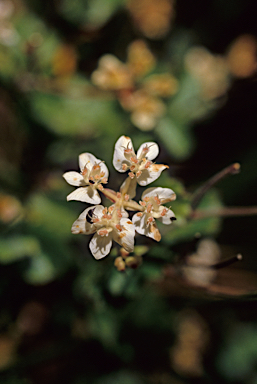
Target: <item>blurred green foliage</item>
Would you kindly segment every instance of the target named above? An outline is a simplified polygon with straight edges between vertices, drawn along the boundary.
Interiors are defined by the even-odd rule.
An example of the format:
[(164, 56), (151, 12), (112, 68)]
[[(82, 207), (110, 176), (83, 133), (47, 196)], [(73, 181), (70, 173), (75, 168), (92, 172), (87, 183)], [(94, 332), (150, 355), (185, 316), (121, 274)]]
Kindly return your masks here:
[[(256, 217), (224, 219), (219, 215), (194, 216), (191, 204), (198, 189), (212, 175), (235, 161), (242, 161), (242, 173), (223, 180), (205, 193), (196, 209), (199, 213), (220, 212), (227, 205), (256, 205), (256, 87), (255, 76), (257, 44), (252, 45), (257, 33), (252, 2), (240, 0), (232, 2), (210, 1), (187, 2), (183, 0), (142, 1), (114, 0), (75, 0), (45, 1), (0, 0), (0, 344), (0, 382), (4, 384), (46, 383), (95, 384), (194, 383), (253, 383), (257, 381), (256, 313), (254, 300), (257, 285), (256, 270)], [(64, 171), (77, 170), (79, 153), (89, 152), (104, 160), (110, 171), (109, 187), (117, 190), (125, 178), (115, 172), (112, 163), (114, 144), (122, 134), (131, 137), (136, 149), (144, 142), (155, 141), (161, 146), (157, 163), (169, 164), (169, 169), (152, 185), (173, 189), (178, 197), (171, 205), (177, 219), (171, 226), (160, 225), (162, 239), (159, 244), (150, 239), (136, 238), (135, 255), (143, 255), (143, 264), (136, 269), (127, 269), (123, 274), (117, 271), (113, 262), (119, 254), (118, 247), (112, 249), (111, 254), (101, 261), (94, 260), (88, 249), (89, 238), (70, 234), (71, 225), (86, 207), (83, 203), (65, 201), (72, 188), (61, 178)], [(131, 121), (131, 110), (124, 108), (120, 98), (143, 90), (146, 79), (137, 79), (131, 89), (105, 90), (93, 84), (91, 76), (103, 55), (112, 54), (125, 65), (129, 44), (139, 39), (144, 41), (157, 62), (151, 73), (173, 75), (178, 83), (178, 91), (162, 100), (164, 108), (152, 130), (141, 129)], [(222, 260), (242, 253), (247, 262), (217, 270), (216, 279), (203, 286), (194, 284), (182, 271), (204, 238), (218, 241)], [(249, 39), (232, 57), (231, 49), (237, 38), (246, 33)], [(142, 116), (153, 118), (147, 105)], [(213, 268), (212, 263), (204, 259), (204, 269)], [(245, 61), (238, 60), (245, 52), (245, 46), (249, 47)]]

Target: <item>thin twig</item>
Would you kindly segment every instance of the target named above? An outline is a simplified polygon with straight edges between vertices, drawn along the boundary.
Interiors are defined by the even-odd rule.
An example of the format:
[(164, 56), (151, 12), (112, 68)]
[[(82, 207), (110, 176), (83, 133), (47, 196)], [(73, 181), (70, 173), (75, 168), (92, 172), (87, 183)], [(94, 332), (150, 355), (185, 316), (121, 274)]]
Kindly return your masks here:
[(211, 266), (211, 268), (217, 270), (215, 269), (220, 269), (228, 266), (235, 263), (235, 262), (243, 260), (242, 259), (242, 255), (240, 254), (236, 254), (238, 255), (229, 258), (218, 263)]
[(197, 210), (193, 212), (192, 211), (191, 218), (194, 219), (201, 219), (211, 217), (220, 217), (241, 216), (250, 216), (257, 215), (257, 206), (250, 206), (248, 207), (224, 207), (206, 210)]
[(206, 192), (218, 182), (222, 180), (225, 176), (236, 174), (240, 172), (240, 164), (238, 163), (234, 163), (216, 174), (212, 177), (204, 184), (197, 190), (192, 200), (191, 205), (192, 209), (195, 210), (199, 204)]

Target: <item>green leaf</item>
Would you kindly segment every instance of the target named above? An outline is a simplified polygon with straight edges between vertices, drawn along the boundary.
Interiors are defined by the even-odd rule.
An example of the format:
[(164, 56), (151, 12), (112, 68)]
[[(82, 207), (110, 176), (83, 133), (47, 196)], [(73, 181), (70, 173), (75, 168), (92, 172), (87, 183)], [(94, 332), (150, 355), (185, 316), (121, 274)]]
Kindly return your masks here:
[(68, 135), (72, 136), (80, 134), (86, 137), (96, 137), (103, 131), (108, 131), (113, 133), (116, 128), (122, 126), (122, 122), (115, 110), (115, 102), (109, 100), (89, 99), (81, 97), (69, 97), (37, 92), (31, 92), (29, 96), (31, 106), (34, 118), (50, 130), (59, 135)]
[(81, 24), (90, 24), (91, 27), (97, 28), (106, 23), (111, 16), (126, 2), (123, 0), (87, 0), (86, 2), (81, 0), (70, 1), (68, 0), (63, 0), (61, 4), (61, 12), (63, 13), (64, 17), (73, 22)]
[(31, 257), (40, 254), (41, 250), (40, 245), (37, 239), (32, 236), (27, 236), (17, 235), (9, 238), (0, 240), (0, 250), (1, 248), (0, 257), (0, 262), (3, 264), (7, 264), (12, 263), (26, 257)]
[(170, 118), (167, 117), (162, 119), (156, 127), (155, 132), (158, 136), (162, 143), (173, 157), (178, 160), (182, 160), (187, 159), (191, 155), (194, 148), (194, 142), (193, 138), (188, 130), (180, 124), (174, 121)]
[(102, 341), (105, 346), (111, 348), (117, 346), (118, 328), (118, 316), (108, 308), (91, 314), (89, 321), (90, 326), (92, 334), (98, 339)]
[(44, 284), (48, 283), (54, 279), (56, 277), (57, 273), (56, 269), (49, 258), (43, 254), (42, 253), (36, 257), (31, 258), (31, 260), (29, 268), (25, 271), (24, 276), (25, 281), (26, 281), (31, 284), (37, 285), (38, 284)]
[(75, 220), (77, 215), (70, 210), (67, 202), (67, 207), (61, 204), (49, 199), (46, 195), (40, 194), (33, 194), (27, 204), (28, 209), (28, 213), (27, 220), (29, 224), (38, 228), (43, 228), (53, 235), (53, 237), (58, 238), (63, 238), (67, 239), (71, 233), (70, 229), (72, 224)]
[[(176, 203), (178, 208), (178, 213), (182, 214), (181, 216), (177, 216), (177, 221), (170, 227), (170, 231), (165, 234), (164, 240), (168, 242), (168, 244), (173, 245), (183, 241), (189, 241), (195, 238), (196, 235), (207, 236), (212, 236), (216, 235), (219, 231), (221, 226), (221, 218), (217, 217), (210, 217), (201, 219), (193, 220), (192, 219), (188, 220), (186, 218), (187, 215), (183, 215), (183, 210), (188, 211), (188, 203), (186, 202), (174, 201), (172, 207), (176, 215), (177, 215), (176, 208)], [(218, 192), (214, 188), (205, 195), (201, 202), (199, 206), (200, 209), (211, 210), (218, 208), (222, 206)]]
[(218, 357), (217, 366), (220, 372), (227, 378), (231, 380), (241, 381), (244, 382), (247, 377), (251, 377), (256, 368), (257, 356), (256, 346), (257, 340), (257, 329), (255, 325), (248, 323), (243, 324), (237, 324), (229, 333), (221, 351)]

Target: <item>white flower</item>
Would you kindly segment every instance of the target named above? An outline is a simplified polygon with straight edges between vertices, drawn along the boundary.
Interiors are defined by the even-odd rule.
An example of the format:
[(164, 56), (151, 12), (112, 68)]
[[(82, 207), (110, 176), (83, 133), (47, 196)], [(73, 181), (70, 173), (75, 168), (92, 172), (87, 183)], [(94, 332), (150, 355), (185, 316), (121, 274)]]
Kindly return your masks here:
[(76, 200), (93, 204), (98, 204), (102, 201), (96, 188), (100, 189), (103, 188), (101, 183), (107, 183), (108, 175), (108, 169), (104, 163), (93, 155), (89, 153), (84, 153), (79, 156), (79, 165), (81, 173), (73, 171), (67, 172), (63, 175), (64, 179), (71, 185), (80, 187), (74, 191), (67, 196), (67, 200)]
[(132, 252), (134, 248), (134, 243), (135, 229), (132, 221), (128, 219), (122, 211), (112, 206), (108, 209), (99, 204), (95, 206), (92, 206), (83, 211), (77, 220), (73, 223), (71, 231), (75, 234), (83, 233), (86, 234), (91, 234), (95, 233), (90, 242), (89, 247), (93, 255), (96, 259), (100, 259), (106, 256), (110, 251), (113, 240), (123, 247), (127, 252)]
[(191, 284), (199, 286), (206, 287), (212, 283), (216, 276), (217, 272), (213, 266), (219, 261), (221, 254), (220, 249), (218, 245), (214, 240), (210, 238), (206, 238), (199, 242), (195, 253), (188, 255), (186, 259), (186, 265), (182, 266), (181, 270), (184, 276)]
[(176, 195), (171, 189), (158, 187), (159, 188), (148, 188), (142, 195), (142, 201), (140, 201), (140, 205), (144, 208), (143, 212), (138, 212), (133, 216), (132, 221), (135, 226), (136, 231), (140, 234), (150, 237), (157, 241), (160, 241), (161, 237), (160, 233), (156, 226), (155, 219), (159, 220), (164, 224), (170, 224), (176, 219), (173, 211), (166, 207), (161, 204), (163, 204), (171, 201), (176, 199)]
[(160, 175), (162, 171), (169, 167), (161, 164), (156, 164), (151, 161), (156, 158), (159, 152), (159, 148), (157, 144), (153, 142), (147, 142), (141, 145), (136, 155), (130, 138), (125, 136), (121, 136), (116, 143), (115, 146), (113, 161), (113, 164), (116, 170), (120, 172), (125, 172), (129, 170), (129, 175), (132, 180), (136, 177), (138, 185), (145, 186), (157, 179)]

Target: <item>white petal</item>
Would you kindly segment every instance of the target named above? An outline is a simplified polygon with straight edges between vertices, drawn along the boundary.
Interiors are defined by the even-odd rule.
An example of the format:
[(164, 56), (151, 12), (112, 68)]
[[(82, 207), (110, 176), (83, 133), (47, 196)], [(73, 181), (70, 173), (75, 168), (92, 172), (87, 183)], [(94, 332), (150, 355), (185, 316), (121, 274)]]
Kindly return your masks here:
[(63, 174), (64, 179), (71, 185), (76, 186), (81, 186), (85, 185), (85, 182), (83, 176), (79, 173), (74, 171), (70, 171)]
[(87, 166), (88, 169), (91, 170), (94, 164), (99, 162), (102, 160), (98, 160), (93, 154), (89, 153), (83, 153), (79, 155), (79, 166), (81, 171), (83, 171), (85, 166)]
[(144, 235), (153, 239), (157, 241), (160, 241), (161, 237), (160, 233), (155, 224), (155, 223), (148, 225), (147, 224), (148, 215), (146, 213), (142, 213), (144, 214), (140, 217), (136, 214), (132, 217), (132, 221), (135, 226), (135, 229), (139, 234)]
[(134, 247), (135, 228), (131, 220), (127, 218), (122, 218), (120, 221), (121, 226), (125, 227), (124, 228), (121, 232), (117, 233), (118, 232), (114, 232), (113, 237), (115, 241), (123, 247), (129, 252), (133, 252), (134, 248)]
[(71, 230), (72, 233), (75, 234), (83, 233), (86, 234), (90, 234), (95, 232), (95, 227), (87, 221), (87, 217), (89, 213), (90, 215), (90, 210), (96, 210), (96, 206), (91, 206), (83, 211), (78, 218), (73, 224)]
[[(104, 172), (104, 177), (108, 179), (109, 173), (109, 171), (105, 163), (103, 162), (102, 162), (99, 164), (102, 172)], [(98, 164), (100, 161), (102, 160), (98, 160)]]
[(103, 215), (104, 206), (100, 205), (97, 205), (96, 207), (95, 205), (94, 216), (100, 219), (100, 221)]
[(142, 174), (137, 178), (138, 184), (142, 186), (145, 186), (154, 181), (159, 177), (161, 173), (164, 169), (168, 168), (168, 166), (160, 164), (153, 164), (147, 169), (142, 170)]
[(142, 235), (146, 235), (147, 229), (146, 220), (147, 222), (147, 216), (144, 212), (141, 217), (136, 214), (134, 214), (132, 218), (132, 221), (135, 227), (136, 232)]
[(156, 158), (158, 156), (159, 152), (159, 148), (157, 144), (153, 142), (147, 142), (143, 144), (142, 144), (139, 149), (137, 153), (137, 158), (139, 158), (143, 150), (146, 146), (150, 149), (149, 150), (146, 155), (147, 160), (152, 160)]
[[(176, 219), (175, 216), (174, 212), (172, 210), (168, 209), (167, 214), (166, 212), (165, 216), (159, 216), (158, 219), (159, 220), (164, 224), (167, 225), (171, 224), (173, 221), (174, 220)], [(165, 209), (165, 207), (163, 206), (159, 206), (160, 210)]]
[(118, 140), (115, 145), (113, 160), (113, 165), (116, 170), (120, 172), (124, 172), (126, 171), (122, 169), (122, 163), (125, 161), (127, 164), (127, 161), (124, 155), (124, 149), (129, 148), (133, 150), (134, 151), (133, 145), (131, 140), (129, 137), (125, 136), (121, 136)]
[(97, 190), (90, 186), (86, 186), (88, 187), (82, 187), (78, 188), (67, 196), (67, 200), (69, 201), (71, 200), (75, 200), (92, 204), (99, 204), (101, 201), (101, 199), (97, 191)]
[(112, 244), (112, 234), (110, 233), (106, 236), (101, 236), (96, 233), (91, 240), (89, 244), (89, 247), (94, 257), (98, 260), (106, 256), (110, 252)]
[(142, 199), (145, 197), (151, 197), (158, 196), (162, 203), (169, 202), (175, 200), (176, 196), (173, 190), (169, 189), (170, 188), (155, 187), (151, 187), (144, 191), (142, 195)]

